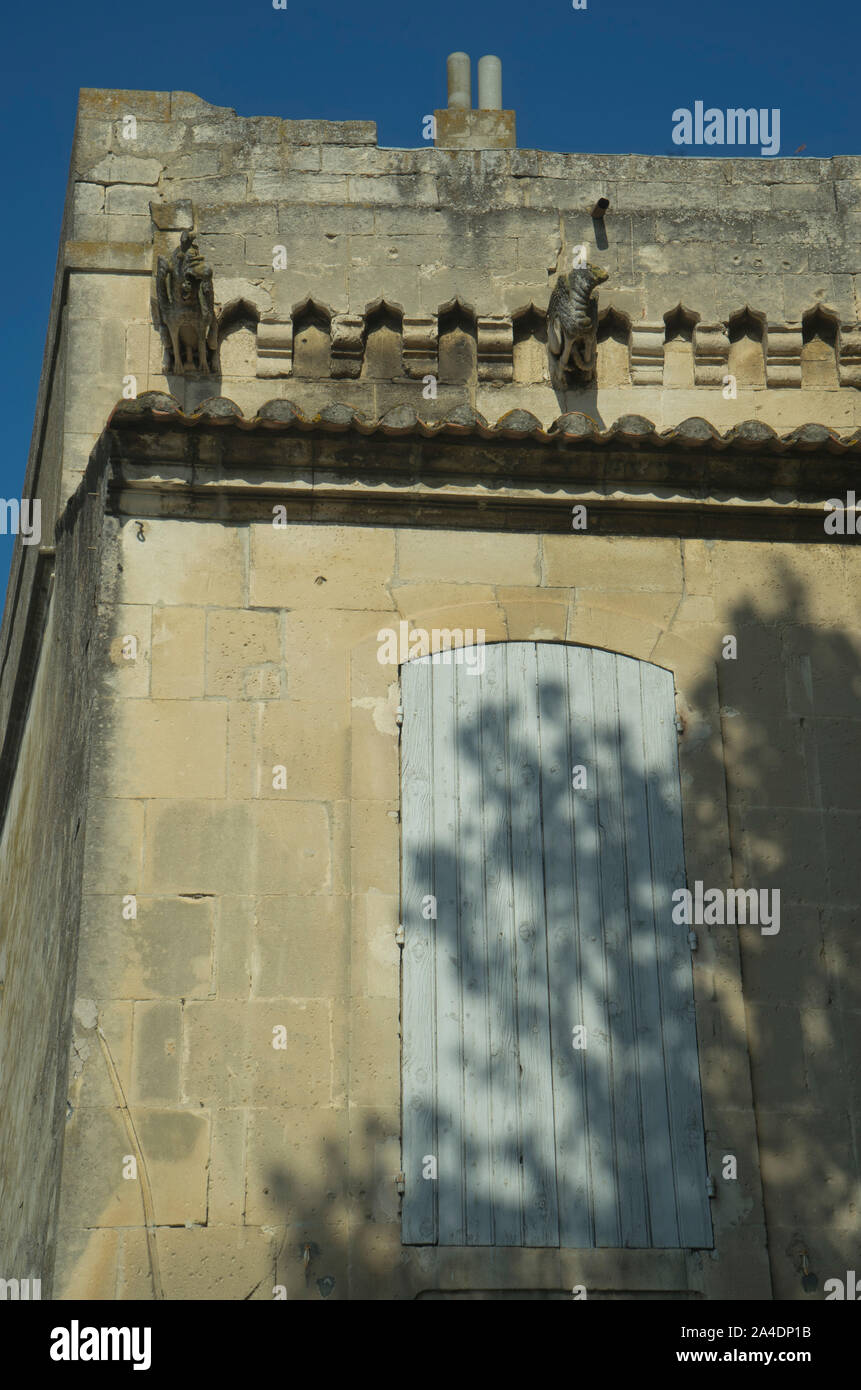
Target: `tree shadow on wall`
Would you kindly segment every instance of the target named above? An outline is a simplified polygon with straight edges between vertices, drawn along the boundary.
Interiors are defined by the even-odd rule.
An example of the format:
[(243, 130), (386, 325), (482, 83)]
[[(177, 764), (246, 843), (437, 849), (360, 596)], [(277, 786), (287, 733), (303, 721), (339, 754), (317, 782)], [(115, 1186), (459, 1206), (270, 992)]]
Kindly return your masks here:
[[(434, 1204), (431, 1242), (443, 1235), (467, 1245), (672, 1246), (680, 1199), (661, 1178), (673, 1127), (655, 1121), (674, 1105), (667, 1074), (685, 1075), (693, 1061), (685, 1009), (660, 1019), (653, 1004), (684, 973), (687, 927), (672, 925), (663, 937), (668, 892), (681, 885), (655, 863), (655, 826), (670, 823), (675, 794), (667, 771), (645, 767), (636, 729), (616, 733), (606, 705), (595, 707), (594, 747), (581, 752), (566, 681), (542, 681), (540, 767), (520, 758), (520, 786), (489, 752), (488, 728), (511, 738), (506, 691), (485, 691), (481, 717), (458, 721), (453, 761), (459, 780), (460, 822), (438, 824), (432, 864), (425, 848), (404, 846), (403, 878), (437, 897), (436, 946), (453, 1007), (437, 1019), (436, 1085), (426, 1122), (435, 1138), (420, 1157), (433, 1156), (449, 1181), (443, 1216)], [(722, 660), (719, 627), (714, 628), (721, 729), (712, 726), (714, 688), (710, 677), (688, 692), (681, 776), (694, 781), (684, 840), (690, 886), (728, 830), (711, 790), (726, 783), (733, 879), (706, 887), (780, 890), (780, 932), (765, 936), (754, 926), (698, 926), (701, 959), (719, 978), (721, 956), (738, 944), (775, 1298), (821, 1297), (825, 1279), (843, 1276), (857, 1243), (859, 1183), (855, 1144), (861, 1112), (861, 983), (857, 969), (859, 782), (848, 742), (861, 725), (861, 633), (810, 622), (804, 587), (787, 563), (776, 560), (771, 596), (739, 601), (721, 627), (739, 640), (736, 661)], [(438, 1285), (433, 1244), (402, 1245), (394, 1175), (400, 1165), (399, 1116), (365, 1106), (333, 1116), (333, 1133), (299, 1161), (273, 1161), (261, 1179), (278, 1209), (279, 1252), (275, 1275), (290, 1297), (413, 1297)], [(735, 1073), (716, 1070), (709, 1075), (710, 1112), (720, 1114), (727, 1131), (706, 1135), (719, 1201), (733, 1201), (721, 1179), (721, 1155), (732, 1150)], [(566, 881), (564, 865), (572, 839), (573, 764), (597, 767), (593, 822), (573, 822), (575, 875)], [(551, 963), (532, 932), (537, 891), (548, 905)], [(740, 1041), (743, 1029), (715, 986), (712, 996), (724, 1038)], [(552, 1060), (550, 1083), (522, 1084), (523, 1072), (546, 1047)], [(567, 881), (581, 927), (578, 950), (564, 904)], [(571, 1046), (572, 1029), (584, 1021), (589, 1029), (584, 1053)], [(477, 677), (454, 666), (454, 695)], [(534, 852), (539, 837), (547, 864), (537, 885)], [(550, 1133), (571, 1164), (550, 1163)], [(675, 1140), (697, 1145), (696, 1125), (683, 1126)], [(509, 1018), (511, 1036), (495, 1035), (493, 1021)], [(502, 920), (505, 951), (493, 947)], [(595, 1073), (584, 1092), (584, 1064)], [(540, 826), (530, 810), (539, 794)], [(429, 986), (427, 1009), (440, 1004)]]
[[(856, 772), (861, 740), (861, 628), (854, 614), (837, 542), (809, 549), (821, 560), (815, 580), (818, 614), (831, 613), (833, 626), (812, 622), (805, 586), (787, 561), (776, 562), (768, 595), (737, 602), (724, 632), (738, 638), (737, 660), (717, 659), (722, 735), (705, 741), (698, 761), (710, 785), (725, 776), (735, 885), (780, 892), (780, 932), (769, 936), (749, 927), (737, 928), (774, 1298), (822, 1297), (825, 1280), (845, 1277), (861, 1235), (861, 1183), (857, 1145), (861, 1115), (861, 980), (858, 941), (861, 901), (857, 868), (861, 829), (861, 783)], [(728, 1107), (733, 1105), (732, 1080), (715, 1076), (711, 1084)], [(704, 708), (707, 691), (700, 689), (693, 700)]]

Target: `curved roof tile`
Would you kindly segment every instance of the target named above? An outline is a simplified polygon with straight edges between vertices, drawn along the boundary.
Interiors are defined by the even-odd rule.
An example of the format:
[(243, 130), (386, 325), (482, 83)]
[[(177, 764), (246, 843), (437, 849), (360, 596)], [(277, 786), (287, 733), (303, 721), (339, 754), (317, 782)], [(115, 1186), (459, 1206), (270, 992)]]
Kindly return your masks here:
[(659, 433), (652, 421), (636, 414), (624, 415), (603, 430), (591, 417), (579, 412), (562, 413), (546, 430), (531, 412), (513, 408), (491, 426), (483, 416), (464, 403), (439, 420), (423, 420), (409, 404), (395, 406), (379, 419), (371, 419), (347, 404), (332, 402), (310, 418), (293, 402), (281, 399), (268, 400), (250, 420), (245, 418), (236, 403), (224, 397), (211, 397), (188, 416), (174, 397), (163, 392), (147, 392), (132, 400), (120, 400), (108, 420), (111, 427), (136, 427), (145, 422), (179, 424), (185, 427), (239, 424), (244, 430), (297, 428), (303, 432), (382, 434), (392, 437), (449, 435), (487, 439), (519, 439), (558, 444), (561, 440), (586, 447), (609, 444), (662, 449), (670, 448), (763, 451), (781, 454), (819, 450), (831, 453), (861, 452), (861, 427), (846, 435), (812, 421), (781, 435), (761, 420), (745, 420), (722, 433), (703, 417), (691, 417)]

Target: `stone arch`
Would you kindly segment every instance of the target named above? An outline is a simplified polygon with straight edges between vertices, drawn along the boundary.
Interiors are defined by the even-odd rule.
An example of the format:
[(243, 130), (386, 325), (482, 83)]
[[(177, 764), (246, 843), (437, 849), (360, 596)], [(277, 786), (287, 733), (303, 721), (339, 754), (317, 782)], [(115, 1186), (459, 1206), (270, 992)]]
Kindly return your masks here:
[(526, 383), (538, 383), (549, 379), (547, 360), (547, 332), (546, 313), (538, 310), (531, 302), (528, 307), (513, 314), (513, 374), (515, 382)]
[(751, 309), (748, 305), (730, 316), (727, 326), (729, 343), (728, 372), (735, 377), (737, 385), (756, 388), (764, 388), (766, 384), (765, 352), (767, 335), (765, 315)]
[(293, 310), (293, 376), (328, 380), (331, 370), (331, 336), (332, 310), (309, 297)]
[(802, 317), (801, 384), (803, 389), (831, 390), (839, 388), (838, 359), (839, 321), (836, 315), (819, 304)]
[(458, 298), (440, 307), (438, 319), (439, 351), (439, 379), (441, 383), (459, 385), (471, 383), (477, 379), (477, 321), (475, 311)]
[[(659, 602), (646, 612), (641, 593), (614, 595), (613, 604), (574, 603), (574, 591), (562, 602), (558, 591), (544, 594), (539, 586), (498, 601), (488, 599), (481, 585), (475, 598), (462, 597), (453, 603), (442, 585), (439, 602), (428, 604), (426, 596), (417, 591), (415, 607), (403, 602), (384, 619), (396, 631), (400, 621), (426, 631), (483, 629), (486, 643), (530, 639), (590, 647), (647, 661), (673, 672), (677, 711), (685, 732), (679, 743), (685, 845), (691, 882), (706, 871), (730, 882), (731, 866), (723, 783), (715, 783), (708, 794), (715, 806), (704, 820), (698, 781), (702, 746), (721, 731), (718, 659), (710, 644), (693, 640), (678, 629), (667, 631)], [(346, 642), (349, 687), (351, 767), (349, 797), (373, 813), (374, 863), (398, 865), (400, 834), (398, 819), (399, 797), (398, 709), (400, 689), (398, 664), (383, 664), (378, 660), (380, 615), (369, 612)], [(359, 840), (351, 855), (356, 877), (363, 875), (364, 841)], [(729, 992), (740, 1002), (741, 985), (734, 981)], [(397, 921), (398, 899), (390, 899), (392, 918)], [(438, 639), (430, 650), (443, 649)]]
[(361, 373), (362, 377), (398, 379), (404, 375), (403, 360), (403, 311), (400, 307), (390, 304), (383, 298), (366, 308), (364, 319), (363, 338), (364, 349)]
[(691, 388), (695, 385), (693, 344), (694, 334), (700, 315), (688, 309), (680, 302), (676, 307), (664, 315), (665, 330), (663, 383), (665, 387)]
[(229, 302), (221, 313), (218, 326), (218, 356), (219, 370), (222, 377), (240, 377), (255, 376), (257, 367), (257, 349), (256, 338), (260, 315), (259, 307), (243, 297)]
[(597, 370), (599, 387), (624, 387), (631, 386), (630, 353), (631, 322), (629, 316), (611, 307), (599, 316), (597, 338), (598, 365)]

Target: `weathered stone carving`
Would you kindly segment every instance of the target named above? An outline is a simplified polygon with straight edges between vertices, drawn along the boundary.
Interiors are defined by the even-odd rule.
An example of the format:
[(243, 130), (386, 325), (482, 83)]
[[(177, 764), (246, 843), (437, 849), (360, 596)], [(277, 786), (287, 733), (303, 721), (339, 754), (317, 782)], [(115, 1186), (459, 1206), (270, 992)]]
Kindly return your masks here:
[(167, 371), (179, 375), (194, 373), (209, 374), (214, 366), (217, 338), (212, 269), (206, 265), (198, 249), (193, 231), (183, 231), (177, 248), (170, 259), (159, 255), (157, 266), (156, 285), (161, 335), (168, 357)]
[(850, 327), (841, 331), (838, 341), (838, 366), (841, 385), (861, 388), (861, 329)]
[(361, 373), (365, 343), (364, 338), (365, 320), (363, 315), (338, 314), (334, 316), (331, 322), (331, 375), (335, 378), (358, 378)]
[(632, 326), (631, 341), (631, 377), (633, 386), (662, 385), (664, 352), (665, 325), (662, 321), (658, 323), (645, 323), (639, 322)]
[(293, 351), (293, 330), (292, 319), (280, 322), (265, 320), (259, 322), (257, 330), (257, 364), (256, 375), (261, 378), (289, 377), (292, 373)]
[(596, 363), (597, 323), (597, 303), (592, 296), (596, 287), (608, 279), (608, 271), (588, 263), (559, 276), (553, 289), (547, 311), (548, 345), (551, 355), (556, 358), (559, 372), (564, 376), (586, 382), (594, 380)]
[(438, 374), (438, 320), (436, 315), (426, 314), (419, 316), (404, 316), (403, 321), (403, 341), (402, 354), (405, 371), (411, 378), (420, 379), (430, 374), (434, 375)]
[(803, 333), (801, 325), (789, 325), (769, 324), (767, 329), (766, 348), (766, 386), (785, 388), (801, 388), (801, 353), (803, 345)]
[(509, 318), (498, 316), (477, 317), (476, 327), (477, 339), (477, 376), (479, 381), (510, 381), (513, 377), (513, 321)]
[(730, 344), (725, 324), (705, 325), (696, 324), (693, 336), (694, 360), (694, 380), (696, 385), (722, 386), (728, 369), (728, 359)]

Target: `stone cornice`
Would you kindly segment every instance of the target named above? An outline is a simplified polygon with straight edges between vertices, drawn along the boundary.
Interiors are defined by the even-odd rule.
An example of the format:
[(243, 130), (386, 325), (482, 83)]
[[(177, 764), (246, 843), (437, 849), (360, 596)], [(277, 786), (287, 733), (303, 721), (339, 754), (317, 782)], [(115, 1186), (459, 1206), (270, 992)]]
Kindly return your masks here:
[(226, 398), (214, 398), (188, 417), (171, 397), (152, 393), (116, 407), (105, 435), (112, 468), (111, 505), (122, 514), (187, 516), (240, 522), (271, 520), (273, 505), (285, 505), (288, 519), (495, 529), (571, 531), (571, 505), (586, 505), (592, 532), (639, 534), (722, 535), (768, 539), (824, 541), (825, 500), (844, 496), (858, 479), (861, 431), (845, 436), (813, 423), (780, 436), (759, 421), (749, 421), (721, 434), (701, 418), (661, 432), (640, 416), (626, 416), (604, 430), (583, 415), (563, 415), (547, 431), (526, 411), (511, 411), (492, 426), (466, 406), (440, 421), (423, 421), (406, 405), (392, 410), (380, 420), (366, 420), (348, 406), (331, 405), (310, 419), (288, 401), (270, 401), (250, 421)]

